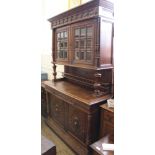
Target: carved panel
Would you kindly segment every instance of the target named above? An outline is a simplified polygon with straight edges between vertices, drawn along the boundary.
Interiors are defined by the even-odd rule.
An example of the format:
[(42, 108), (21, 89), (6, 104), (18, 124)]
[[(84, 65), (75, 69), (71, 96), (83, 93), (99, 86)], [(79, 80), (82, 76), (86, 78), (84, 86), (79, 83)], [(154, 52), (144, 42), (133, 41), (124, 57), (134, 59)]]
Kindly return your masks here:
[(49, 99), (50, 97), (50, 102), (49, 100), (50, 104), (50, 112), (51, 110), (50, 117), (52, 117), (54, 119), (64, 127), (65, 125), (65, 103), (61, 100), (55, 97), (54, 95), (50, 94)]
[[(56, 20), (51, 21), (51, 27), (53, 28), (61, 26), (68, 24), (74, 23), (75, 22), (80, 21), (91, 18), (92, 17), (94, 17), (98, 15), (98, 7), (93, 7), (95, 8), (89, 8), (91, 9), (80, 11), (82, 12), (77, 12), (71, 15), (67, 15), (63, 17), (61, 17)], [(49, 20), (50, 22), (50, 19)]]
[(69, 131), (75, 135), (77, 137), (84, 142), (85, 142), (86, 132), (86, 113), (83, 112), (78, 109), (77, 109), (73, 106), (69, 105), (69, 109), (68, 122), (68, 127)]

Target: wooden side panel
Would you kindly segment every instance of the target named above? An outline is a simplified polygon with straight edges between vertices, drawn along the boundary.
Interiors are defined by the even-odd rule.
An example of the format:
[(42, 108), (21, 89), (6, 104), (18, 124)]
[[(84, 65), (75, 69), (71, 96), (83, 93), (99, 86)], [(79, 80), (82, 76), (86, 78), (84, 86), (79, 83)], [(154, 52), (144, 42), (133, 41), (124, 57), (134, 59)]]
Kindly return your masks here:
[(101, 18), (100, 33), (101, 34), (100, 37), (100, 62), (101, 66), (104, 65), (112, 65), (113, 61), (113, 49), (112, 45), (113, 47), (112, 40), (113, 42), (112, 34), (113, 36), (112, 32), (113, 34), (112, 30), (113, 32), (112, 27), (112, 23), (110, 22), (108, 22)]

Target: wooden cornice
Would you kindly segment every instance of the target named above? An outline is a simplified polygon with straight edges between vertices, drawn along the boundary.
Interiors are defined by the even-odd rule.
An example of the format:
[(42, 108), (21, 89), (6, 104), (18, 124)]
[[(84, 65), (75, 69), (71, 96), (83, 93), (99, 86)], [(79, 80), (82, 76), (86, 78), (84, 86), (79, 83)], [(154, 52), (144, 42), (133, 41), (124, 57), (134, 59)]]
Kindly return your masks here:
[[(51, 21), (51, 28), (54, 28), (62, 26), (76, 22), (77, 22), (91, 18), (97, 17), (100, 16), (100, 12), (101, 14), (99, 7), (102, 7), (102, 10), (104, 10), (110, 14), (113, 15), (113, 3), (105, 0), (93, 0), (84, 4), (69, 10), (60, 14), (49, 19), (48, 20), (50, 23)], [(105, 14), (104, 16), (106, 16)]]

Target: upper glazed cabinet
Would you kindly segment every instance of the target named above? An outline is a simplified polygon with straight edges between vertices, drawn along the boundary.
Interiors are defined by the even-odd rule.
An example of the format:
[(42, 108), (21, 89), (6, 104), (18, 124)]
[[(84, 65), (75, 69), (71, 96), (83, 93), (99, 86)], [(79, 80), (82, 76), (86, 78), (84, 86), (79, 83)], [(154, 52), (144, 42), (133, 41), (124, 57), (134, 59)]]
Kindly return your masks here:
[(63, 13), (49, 19), (51, 26), (53, 30), (53, 44), (52, 48), (53, 54), (53, 64), (61, 64), (76, 67), (88, 68), (93, 69), (104, 69), (113, 68), (113, 46), (112, 48), (113, 42), (113, 3), (105, 0), (93, 0)]

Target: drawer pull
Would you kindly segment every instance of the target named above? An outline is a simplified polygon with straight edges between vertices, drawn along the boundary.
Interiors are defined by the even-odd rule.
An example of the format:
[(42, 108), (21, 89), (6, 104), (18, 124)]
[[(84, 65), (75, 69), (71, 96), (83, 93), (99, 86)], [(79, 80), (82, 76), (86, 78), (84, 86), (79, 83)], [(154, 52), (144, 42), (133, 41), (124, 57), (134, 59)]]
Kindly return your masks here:
[(75, 120), (74, 125), (77, 126), (78, 124), (77, 120), (76, 122)]
[(78, 129), (79, 127), (79, 119), (76, 117), (75, 116), (73, 123), (75, 128)]

